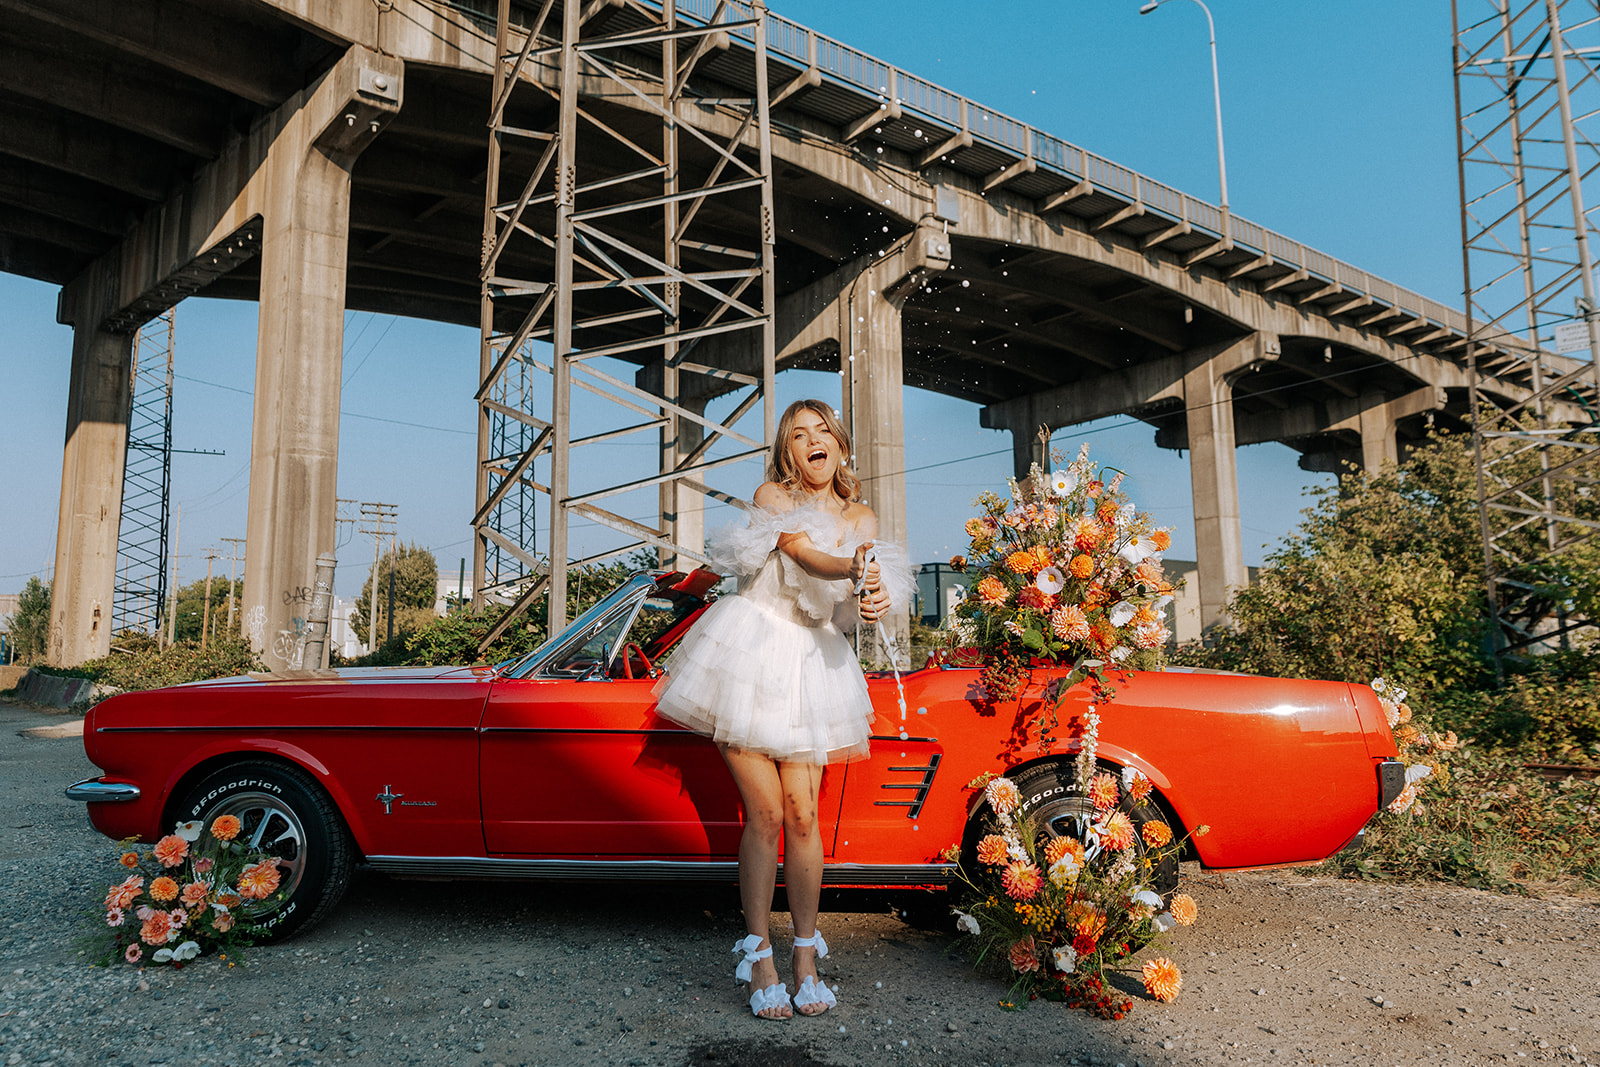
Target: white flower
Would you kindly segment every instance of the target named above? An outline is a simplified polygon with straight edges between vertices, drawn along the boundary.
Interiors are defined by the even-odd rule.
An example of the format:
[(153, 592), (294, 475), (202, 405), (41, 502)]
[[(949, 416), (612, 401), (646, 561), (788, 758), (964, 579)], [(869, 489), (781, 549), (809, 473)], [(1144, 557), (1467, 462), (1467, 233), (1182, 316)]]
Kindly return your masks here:
[(219, 903), (212, 903), (211, 906), (216, 912), (223, 914), (228, 914), (230, 909), (226, 906)]
[(1110, 654), (1110, 658), (1114, 661), (1119, 663), (1130, 655), (1133, 650), (1127, 646), (1123, 645), (1113, 649)]
[(980, 923), (971, 915), (957, 910), (955, 913), (957, 930), (974, 935), (981, 933)]
[(1146, 778), (1137, 768), (1130, 766), (1124, 766), (1121, 771), (1121, 775), (1122, 785), (1125, 792), (1131, 792), (1137, 782)]
[(1071, 973), (1075, 968), (1077, 956), (1076, 952), (1071, 945), (1063, 945), (1055, 948), (1052, 953), (1053, 961), (1056, 969), (1064, 973)]
[(187, 912), (181, 908), (176, 908), (169, 912), (172, 922), (172, 929), (178, 929), (185, 925), (188, 918)]
[(1158, 933), (1164, 933), (1172, 929), (1177, 925), (1176, 921), (1169, 912), (1164, 911), (1157, 914), (1152, 918), (1152, 922)]
[(153, 954), (152, 959), (158, 963), (163, 963), (171, 961), (174, 957), (174, 950), (169, 948), (160, 948)]
[(193, 842), (198, 839), (204, 827), (203, 821), (189, 821), (179, 823), (175, 829), (174, 833), (185, 841)]
[(1407, 767), (1405, 779), (1408, 786), (1423, 779), (1432, 773), (1430, 766), (1423, 764), (1413, 764)]
[(1023, 632), (1021, 626), (1012, 620), (1004, 620), (1003, 626), (1011, 635), (1020, 637)]
[(1050, 491), (1057, 497), (1066, 497), (1076, 488), (1078, 481), (1076, 474), (1069, 470), (1057, 470), (1050, 476)]
[(197, 941), (190, 940), (182, 942), (172, 953), (173, 960), (185, 961), (195, 958), (200, 954), (200, 946)]
[(1058, 887), (1064, 887), (1074, 881), (1081, 871), (1081, 864), (1071, 855), (1066, 855), (1050, 866), (1047, 873), (1051, 882)]
[(1127, 625), (1133, 618), (1137, 610), (1131, 602), (1123, 600), (1113, 606), (1108, 614), (1108, 619), (1113, 626), (1120, 627)]
[(1119, 527), (1124, 527), (1129, 526), (1137, 519), (1137, 511), (1136, 506), (1130, 503), (1124, 505), (1118, 509), (1115, 518), (1115, 524)]
[(1163, 904), (1161, 897), (1149, 889), (1141, 889), (1132, 895), (1133, 904), (1147, 906), (1153, 909), (1160, 909)]
[(1034, 584), (1042, 592), (1047, 595), (1053, 596), (1057, 594), (1064, 588), (1065, 582), (1064, 576), (1058, 568), (1052, 565), (1042, 568), (1037, 575)]

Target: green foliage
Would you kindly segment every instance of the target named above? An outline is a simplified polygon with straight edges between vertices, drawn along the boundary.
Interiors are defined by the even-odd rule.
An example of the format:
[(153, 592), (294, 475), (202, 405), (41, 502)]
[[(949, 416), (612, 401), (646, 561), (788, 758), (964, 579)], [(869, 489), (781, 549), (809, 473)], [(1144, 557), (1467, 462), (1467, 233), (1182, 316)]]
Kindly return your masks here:
[[(541, 596), (479, 657), (476, 648), (509, 609), (495, 604), (478, 613), (458, 611), (441, 618), (435, 618), (407, 634), (400, 634), (356, 662), (366, 666), (393, 665), (442, 665), (481, 662), (493, 663), (521, 656), (542, 644), (547, 638), (548, 595)], [(597, 603), (633, 574), (654, 567), (654, 558), (637, 552), (621, 562), (570, 569), (568, 573), (568, 611), (574, 617)]]
[(20, 663), (41, 662), (47, 651), (52, 587), (31, 576), (21, 593), (18, 610), (7, 619), (10, 639), (15, 649), (16, 661)]
[(1271, 675), (1366, 682), (1377, 676), (1397, 677), (1427, 692), (1484, 683), (1487, 676), (1481, 545), (1477, 524), (1473, 460), (1468, 441), (1438, 433), (1401, 466), (1373, 474), (1350, 472), (1333, 488), (1319, 489), (1302, 525), (1269, 555), (1255, 585), (1238, 593), (1230, 605), (1232, 625), (1209, 634), (1213, 647), (1180, 651), (1179, 662)]
[[(388, 635), (389, 595), (393, 573), (394, 632), (397, 640), (431, 624), (434, 619), (433, 609), (437, 596), (438, 568), (433, 554), (425, 548), (410, 543), (385, 554), (377, 565), (377, 634)], [(370, 573), (356, 602), (351, 621), (356, 637), (370, 647), (374, 644), (368, 633), (374, 576)]]
[(1449, 779), (1430, 788), (1422, 812), (1380, 816), (1370, 827), (1363, 848), (1332, 860), (1341, 874), (1364, 879), (1391, 880), (1433, 879), (1500, 891), (1525, 891), (1528, 884), (1557, 882), (1575, 877), (1600, 887), (1600, 829), (1592, 815), (1600, 799), (1600, 781), (1582, 776), (1551, 780), (1525, 765), (1526, 753), (1514, 748), (1469, 747), (1454, 755)]
[[(200, 641), (202, 628), (209, 623), (209, 642), (228, 632), (230, 581), (225, 577), (213, 577), (210, 582), (210, 609), (207, 613), (207, 581), (202, 577), (176, 590), (174, 632), (176, 641)], [(234, 599), (234, 631), (240, 626), (239, 609), (240, 599)], [(234, 581), (233, 596), (242, 599), (243, 581)]]
[(236, 638), (217, 639), (202, 653), (197, 642), (180, 642), (163, 650), (159, 648), (155, 638), (143, 634), (126, 633), (119, 636), (116, 643), (118, 650), (107, 656), (67, 669), (47, 668), (45, 672), (62, 676), (87, 678), (119, 689), (140, 690), (211, 678), (229, 677), (267, 669), (257, 659), (246, 641)]

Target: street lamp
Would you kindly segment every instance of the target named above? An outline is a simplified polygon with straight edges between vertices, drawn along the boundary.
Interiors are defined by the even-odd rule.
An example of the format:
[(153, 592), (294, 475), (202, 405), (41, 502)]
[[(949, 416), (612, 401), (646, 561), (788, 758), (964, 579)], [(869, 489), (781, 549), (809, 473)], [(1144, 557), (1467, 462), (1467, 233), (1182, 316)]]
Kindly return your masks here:
[[(1224, 236), (1231, 236), (1231, 217), (1228, 198), (1220, 92), (1214, 22), (1210, 11), (1204, 0), (1193, 0), (1202, 10), (1207, 18), (1213, 80), (1213, 90), (1216, 120), (1220, 194), (1221, 200), (1220, 206), (1223, 216)], [(1139, 8), (1140, 15), (1149, 14), (1171, 0), (1150, 0)]]

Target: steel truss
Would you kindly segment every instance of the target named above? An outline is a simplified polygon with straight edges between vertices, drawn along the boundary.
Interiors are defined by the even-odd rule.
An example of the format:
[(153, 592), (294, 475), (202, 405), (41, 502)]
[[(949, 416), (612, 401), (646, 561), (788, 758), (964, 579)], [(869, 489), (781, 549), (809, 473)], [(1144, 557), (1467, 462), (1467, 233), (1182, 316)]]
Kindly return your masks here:
[[(474, 606), (489, 598), (514, 602), (502, 626), (547, 591), (551, 633), (567, 619), (566, 572), (572, 567), (653, 545), (665, 562), (703, 558), (697, 515), (709, 490), (700, 479), (707, 470), (763, 453), (774, 432), (775, 243), (764, 5), (734, 0), (555, 2), (522, 6), (499, 0), (491, 113), (482, 271), (479, 448), (475, 525)], [(645, 432), (660, 435), (658, 472), (574, 491), (571, 477), (580, 448)], [(755, 96), (698, 83), (697, 63), (728, 44), (729, 35), (751, 43)], [(760, 376), (695, 363), (699, 340), (737, 330), (759, 335)], [(623, 428), (574, 436), (573, 389), (600, 396), (626, 414)], [(578, 518), (622, 532), (629, 544), (582, 559), (570, 559), (569, 527)], [(607, 509), (608, 497), (658, 486), (661, 510), (653, 527)], [(624, 381), (594, 364), (599, 356), (617, 357), (650, 369), (653, 389)], [(648, 250), (616, 224), (645, 215), (660, 218), (662, 244)], [(714, 137), (686, 119), (689, 108), (713, 113), (736, 133)], [(705, 416), (702, 396), (733, 390), (732, 413), (720, 420)], [(546, 552), (536, 553), (532, 521), (542, 494), (549, 516)], [(745, 419), (760, 406), (760, 437)], [(729, 236), (729, 218), (743, 226), (744, 236)], [(593, 459), (582, 466), (586, 478), (603, 465)]]
[[(1600, 528), (1600, 427), (1595, 420), (1600, 350), (1591, 240), (1600, 162), (1600, 8), (1594, 0), (1453, 0), (1454, 60), (1465, 282), (1480, 520), (1497, 658), (1565, 645), (1569, 634), (1592, 623), (1572, 594), (1572, 565)], [(1490, 386), (1491, 378), (1520, 382), (1526, 390), (1514, 396)]]
[(173, 368), (174, 310), (170, 308), (138, 329), (133, 338), (128, 433), (118, 541), (117, 575), (113, 603), (113, 634), (132, 629), (158, 635), (168, 594), (167, 551), (170, 489)]

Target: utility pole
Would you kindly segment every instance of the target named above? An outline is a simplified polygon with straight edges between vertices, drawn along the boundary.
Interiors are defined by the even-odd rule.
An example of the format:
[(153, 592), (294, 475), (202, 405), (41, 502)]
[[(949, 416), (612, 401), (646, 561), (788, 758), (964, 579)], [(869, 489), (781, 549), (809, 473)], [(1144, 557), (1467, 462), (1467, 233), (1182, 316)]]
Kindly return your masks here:
[(245, 544), (245, 539), (235, 538), (221, 538), (222, 541), (231, 543), (233, 547), (229, 589), (229, 610), (226, 634), (230, 637), (234, 635), (236, 603), (236, 580), (239, 546)]
[(391, 546), (388, 591), (387, 624), (386, 642), (393, 640), (395, 623), (395, 602), (396, 570), (398, 558), (397, 538), (391, 534)]
[(205, 588), (205, 601), (202, 624), (201, 641), (201, 651), (206, 652), (208, 645), (211, 605), (212, 573), (214, 562), (218, 554), (212, 549), (208, 549), (206, 553), (207, 565), (207, 576)]
[(374, 541), (374, 557), (369, 587), (369, 605), (368, 650), (373, 650), (376, 646), (377, 605), (379, 586), (379, 569), (382, 539), (394, 533), (397, 516), (397, 505), (372, 502), (360, 502), (360, 533), (373, 535)]

